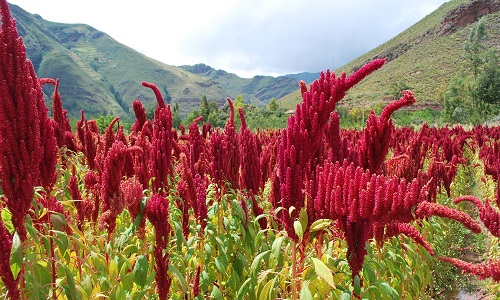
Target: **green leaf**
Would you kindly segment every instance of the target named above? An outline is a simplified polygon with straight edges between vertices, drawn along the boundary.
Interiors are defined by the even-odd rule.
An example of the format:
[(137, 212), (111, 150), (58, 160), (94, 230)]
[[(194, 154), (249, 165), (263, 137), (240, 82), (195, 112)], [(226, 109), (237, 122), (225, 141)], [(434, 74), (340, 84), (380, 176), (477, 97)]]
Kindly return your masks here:
[(399, 299), (399, 296), (396, 290), (390, 286), (387, 282), (383, 282), (379, 284), (379, 285), (383, 290), (386, 294), (390, 295), (392, 299)]
[(61, 255), (64, 255), (65, 254), (67, 250), (69, 245), (69, 241), (67, 236), (65, 232), (57, 232), (56, 231), (55, 236), (53, 239), (56, 243), (59, 251)]
[(13, 236), (12, 246), (10, 256), (10, 267), (15, 280), (16, 278), (17, 280), (17, 275), (18, 275), (21, 269), (23, 261), (23, 256), (22, 243), (17, 231), (16, 231)]
[(222, 255), (218, 257), (215, 259), (215, 265), (220, 274), (226, 274), (226, 271), (228, 260), (224, 254), (220, 254)]
[(169, 271), (175, 275), (175, 276), (178, 280), (182, 288), (183, 293), (187, 292), (188, 288), (188, 285), (185, 278), (181, 273), (178, 268), (171, 264), (169, 264), (168, 267)]
[(307, 212), (304, 206), (300, 211), (299, 220), (303, 230), (307, 229), (308, 223), (308, 217)]
[(313, 257), (314, 258), (311, 258), (315, 272), (321, 278), (333, 288), (335, 288), (334, 280), (332, 272), (322, 261), (318, 259)]
[(59, 213), (51, 213), (50, 215), (50, 219), (53, 227), (54, 229), (60, 231), (64, 231), (66, 227), (66, 221), (65, 216)]
[(275, 282), (278, 277), (274, 277), (271, 281), (267, 282), (263, 289), (262, 290), (259, 296), (259, 300), (268, 300), (272, 299), (272, 293), (273, 287)]
[(63, 265), (61, 266), (65, 269), (66, 279), (67, 283), (62, 286), (68, 299), (77, 299), (77, 291), (75, 282), (74, 277), (70, 270), (67, 266)]
[(127, 229), (124, 233), (126, 235), (132, 235), (136, 232), (140, 225), (143, 217), (143, 213), (142, 212), (138, 214), (134, 221), (134, 222), (131, 227)]
[(244, 222), (246, 221), (246, 217), (245, 213), (240, 205), (237, 200), (233, 199), (232, 202), (232, 206), (236, 213), (236, 214), (241, 221)]
[(10, 233), (14, 232), (14, 227), (11, 220), (12, 218), (12, 214), (5, 206), (1, 211), (1, 218), (8, 232)]
[(356, 295), (360, 295), (361, 293), (361, 283), (359, 275), (357, 275), (354, 277), (353, 284), (354, 288), (354, 292)]
[(363, 269), (363, 271), (365, 275), (368, 279), (370, 283), (374, 283), (376, 280), (376, 271), (373, 267), (373, 265), (369, 263), (365, 263)]
[(332, 220), (328, 219), (318, 219), (312, 223), (310, 228), (310, 232), (314, 232), (322, 230), (328, 227), (332, 222)]
[(243, 282), (243, 283), (239, 289), (237, 295), (237, 299), (239, 300), (243, 300), (248, 295), (251, 285), (251, 278), (247, 278), (245, 282)]
[(138, 257), (138, 258), (134, 266), (133, 272), (134, 276), (134, 281), (138, 286), (143, 287), (145, 286), (147, 278), (149, 266), (149, 263), (146, 256), (143, 254)]
[(300, 221), (296, 220), (295, 222), (294, 220), (294, 228), (295, 232), (299, 238), (301, 240), (302, 240), (303, 234), (303, 229), (302, 225)]
[(234, 260), (232, 264), (232, 267), (235, 272), (241, 277), (243, 276), (243, 262), (242, 257), (244, 260), (244, 256), (243, 258), (240, 253), (239, 253)]
[(351, 298), (351, 297), (350, 293), (346, 292), (342, 293), (342, 294), (340, 298), (340, 300), (350, 300)]
[(271, 260), (274, 261), (278, 261), (278, 259), (282, 252), (282, 245), (285, 237), (281, 236), (277, 238), (276, 238), (273, 243), (271, 249), (272, 251), (271, 256)]
[(300, 293), (300, 300), (313, 300), (313, 296), (311, 292), (308, 287), (308, 285), (304, 284), (303, 283)]
[(217, 286), (214, 286), (212, 291), (211, 296), (213, 299), (222, 300), (223, 298), (223, 296), (221, 292)]
[(256, 277), (260, 269), (260, 263), (264, 256), (270, 253), (271, 251), (272, 250), (267, 250), (257, 255), (252, 262), (250, 270), (251, 270), (252, 274), (252, 275)]

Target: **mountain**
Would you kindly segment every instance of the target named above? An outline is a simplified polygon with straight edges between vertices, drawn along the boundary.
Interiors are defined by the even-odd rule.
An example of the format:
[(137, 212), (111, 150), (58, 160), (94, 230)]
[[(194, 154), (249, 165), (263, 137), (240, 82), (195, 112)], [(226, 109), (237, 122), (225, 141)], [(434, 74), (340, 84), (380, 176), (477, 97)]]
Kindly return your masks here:
[[(368, 62), (378, 58), (387, 58), (386, 64), (348, 92), (345, 99), (339, 104), (349, 106), (371, 105), (377, 102), (385, 102), (391, 100), (396, 85), (410, 87), (415, 93), (417, 100), (416, 107), (428, 107), (439, 109), (438, 91), (449, 82), (462, 67), (466, 67), (467, 63), (464, 57), (464, 42), (468, 40), (470, 29), (481, 17), (485, 16), (487, 36), (486, 46), (500, 48), (500, 0), (453, 0), (443, 4), (436, 10), (400, 34), (381, 45), (336, 70), (336, 74), (340, 75), (343, 71), (350, 74)], [(292, 109), (301, 99), (300, 93), (298, 89), (279, 100), (281, 106)]]
[[(64, 107), (72, 118), (79, 117), (82, 108), (87, 116), (108, 115), (116, 115), (126, 119), (134, 119), (131, 103), (136, 99), (141, 100), (146, 107), (154, 107), (156, 100), (152, 91), (140, 85), (142, 81), (154, 82), (161, 91), (166, 101), (179, 104), (181, 116), (185, 116), (193, 109), (198, 107), (203, 94), (210, 100), (215, 100), (222, 105), (227, 97), (234, 98), (241, 94), (245, 102), (260, 105), (266, 104), (273, 98), (278, 99), (298, 88), (297, 80), (287, 77), (256, 76), (252, 78), (241, 78), (236, 75), (201, 64), (193, 66), (174, 67), (150, 58), (118, 42), (105, 33), (85, 24), (66, 24), (47, 21), (35, 14), (30, 14), (18, 6), (10, 4), (11, 14), (16, 19), (18, 31), (26, 47), (28, 57), (32, 60), (38, 77), (60, 78), (60, 92)], [(53, 92), (53, 87), (45, 86), (43, 91), (50, 96)]]
[(204, 64), (198, 64), (191, 66), (185, 65), (179, 67), (193, 74), (200, 75), (207, 78), (211, 82), (215, 82), (226, 91), (234, 97), (240, 94), (246, 102), (248, 102), (259, 105), (266, 104), (273, 98), (277, 99), (281, 98), (296, 89), (299, 85), (298, 80), (290, 76), (281, 76), (277, 77), (267, 76), (255, 76), (249, 79), (239, 77), (235, 74), (221, 70), (217, 70)]
[(283, 76), (288, 77), (295, 79), (297, 81), (301, 81), (301, 80), (309, 84), (313, 82), (317, 79), (319, 78), (320, 72), (310, 73), (312, 72), (300, 72), (302, 73), (292, 74), (287, 74)]

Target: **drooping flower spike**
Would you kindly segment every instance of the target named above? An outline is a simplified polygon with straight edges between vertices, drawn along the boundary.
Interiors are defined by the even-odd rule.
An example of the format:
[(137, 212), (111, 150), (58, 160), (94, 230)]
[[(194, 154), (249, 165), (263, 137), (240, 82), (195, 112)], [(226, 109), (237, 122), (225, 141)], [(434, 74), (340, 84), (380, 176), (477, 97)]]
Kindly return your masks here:
[(151, 177), (155, 178), (153, 182), (153, 190), (155, 193), (166, 194), (168, 191), (170, 178), (173, 174), (172, 161), (172, 152), (174, 148), (174, 134), (172, 128), (172, 114), (170, 105), (166, 106), (159, 90), (157, 86), (152, 83), (142, 82), (143, 86), (150, 88), (154, 91), (156, 98), (158, 104), (154, 114), (153, 133), (151, 144), (150, 160), (149, 165), (150, 165)]

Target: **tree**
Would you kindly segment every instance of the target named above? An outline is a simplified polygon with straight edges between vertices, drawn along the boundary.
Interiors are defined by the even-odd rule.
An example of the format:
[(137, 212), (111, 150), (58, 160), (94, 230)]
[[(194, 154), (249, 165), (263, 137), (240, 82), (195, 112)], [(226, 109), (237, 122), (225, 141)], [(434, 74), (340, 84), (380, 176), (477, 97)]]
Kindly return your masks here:
[(391, 95), (395, 98), (393, 99), (397, 99), (401, 98), (402, 94), (403, 91), (412, 89), (406, 82), (402, 81), (399, 81), (392, 84), (390, 89)]
[(164, 100), (166, 104), (170, 104), (172, 99), (172, 98), (169, 92), (167, 87), (165, 86), (163, 86), (163, 90), (165, 95)]
[(240, 95), (238, 95), (234, 101), (234, 106), (236, 112), (240, 107), (243, 108), (243, 97)]
[(443, 106), (442, 117), (445, 122), (477, 124), (488, 119), (498, 111), (498, 107), (492, 105), (500, 103), (500, 74), (498, 52), (496, 49), (492, 48), (486, 51), (483, 42), (487, 36), (485, 24), (485, 18), (481, 18), (476, 25), (471, 28), (469, 38), (464, 47), (465, 55), (469, 62), (470, 73), (462, 68), (451, 81), (443, 95)]
[(482, 42), (487, 36), (485, 25), (484, 17), (477, 22), (475, 26), (471, 28), (468, 40), (464, 45), (465, 55), (469, 62), (475, 78), (478, 73), (480, 67), (483, 63), (483, 58), (481, 54), (484, 52), (484, 45), (483, 47)]
[(492, 48), (485, 53), (484, 58), (485, 62), (481, 71), (478, 75), (476, 82), (476, 89), (475, 87), (474, 95), (477, 100), (485, 102), (489, 104), (500, 104), (500, 71), (498, 51), (496, 49)]
[(276, 100), (274, 99), (276, 98), (272, 98), (270, 101), (269, 106), (269, 110), (272, 111), (277, 111), (278, 107), (278, 104)]
[(206, 95), (202, 95), (202, 98), (200, 104), (200, 115), (203, 116), (203, 120), (201, 121), (206, 122), (208, 119), (208, 117), (210, 113), (210, 109), (208, 101)]
[(180, 103), (176, 102), (173, 107), (172, 113), (173, 125), (174, 128), (179, 128), (182, 121), (182, 119), (179, 110), (179, 104)]
[(467, 123), (467, 112), (471, 102), (472, 79), (471, 76), (467, 76), (462, 68), (450, 82), (446, 91), (443, 96), (443, 106), (442, 117), (445, 122), (458, 123)]

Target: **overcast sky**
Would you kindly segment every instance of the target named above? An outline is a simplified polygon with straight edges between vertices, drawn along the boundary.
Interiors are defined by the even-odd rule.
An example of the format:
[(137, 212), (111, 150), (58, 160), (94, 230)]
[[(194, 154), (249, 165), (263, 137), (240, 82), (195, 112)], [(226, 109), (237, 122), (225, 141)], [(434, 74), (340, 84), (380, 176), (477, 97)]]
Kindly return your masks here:
[(72, 1), (64, 0), (8, 0), (31, 13), (35, 13), (50, 21), (66, 23), (84, 23), (108, 34), (118, 41), (148, 56), (170, 65), (178, 65), (202, 63), (246, 77), (257, 75), (283, 75), (288, 73), (315, 72), (337, 68), (395, 36), (439, 7), (446, 0), (313, 0), (219, 0), (203, 1), (185, 0), (179, 1), (160, 0), (122, 1), (99, 0)]

